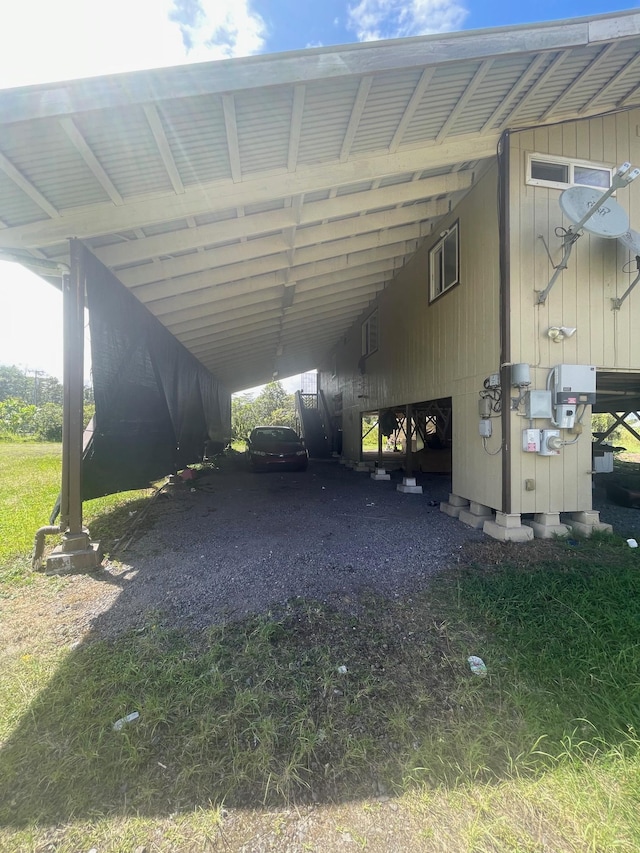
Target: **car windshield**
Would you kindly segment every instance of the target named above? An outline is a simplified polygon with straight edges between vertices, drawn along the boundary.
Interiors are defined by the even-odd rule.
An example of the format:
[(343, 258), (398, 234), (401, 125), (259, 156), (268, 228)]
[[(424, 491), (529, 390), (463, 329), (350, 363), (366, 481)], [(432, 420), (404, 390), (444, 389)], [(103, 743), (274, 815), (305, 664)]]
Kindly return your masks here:
[(288, 428), (282, 428), (275, 427), (271, 428), (266, 428), (256, 429), (252, 434), (251, 438), (253, 441), (263, 439), (261, 440), (280, 441), (299, 441), (299, 438), (295, 432)]

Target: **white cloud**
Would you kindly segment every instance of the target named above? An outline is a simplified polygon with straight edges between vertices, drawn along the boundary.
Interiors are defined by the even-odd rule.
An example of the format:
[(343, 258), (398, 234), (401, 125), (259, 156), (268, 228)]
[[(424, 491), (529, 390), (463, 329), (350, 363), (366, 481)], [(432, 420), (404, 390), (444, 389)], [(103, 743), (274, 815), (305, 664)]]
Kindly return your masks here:
[(454, 31), (460, 29), (469, 11), (456, 0), (360, 0), (359, 4), (348, 7), (348, 26), (356, 35), (359, 41), (368, 41)]
[(259, 52), (263, 48), (266, 29), (263, 19), (248, 9), (248, 0), (187, 0), (174, 0), (170, 18), (179, 23), (184, 45), (188, 51), (189, 59), (197, 61), (251, 55)]
[(249, 11), (249, 0), (190, 0), (190, 6), (197, 12), (192, 23), (186, 26), (190, 50), (183, 39), (185, 25), (176, 20), (174, 0), (56, 0), (17, 0), (3, 4), (0, 14), (0, 88), (91, 76), (252, 54), (260, 51), (264, 45), (265, 25), (261, 18)]

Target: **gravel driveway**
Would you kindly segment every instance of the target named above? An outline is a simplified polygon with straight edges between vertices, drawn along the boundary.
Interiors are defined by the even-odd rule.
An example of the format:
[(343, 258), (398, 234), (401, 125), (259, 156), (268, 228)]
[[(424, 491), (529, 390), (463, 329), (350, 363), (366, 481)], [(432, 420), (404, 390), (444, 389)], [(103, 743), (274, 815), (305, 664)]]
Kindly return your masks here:
[(110, 565), (102, 579), (122, 588), (108, 610), (94, 613), (93, 629), (104, 636), (143, 624), (147, 611), (156, 610), (162, 623), (198, 630), (216, 621), (239, 618), (250, 612), (263, 612), (294, 597), (320, 600), (339, 607), (357, 609), (359, 596), (371, 592), (391, 596), (419, 589), (439, 568), (457, 561), (463, 543), (482, 540), (484, 536), (439, 511), (439, 502), (447, 499), (451, 482), (446, 475), (418, 475), (418, 483), (423, 485), (423, 495), (405, 495), (395, 490), (402, 474), (394, 473), (390, 482), (374, 482), (367, 474), (350, 471), (335, 461), (312, 461), (306, 473), (272, 472), (258, 475), (247, 470), (242, 456), (234, 454), (195, 483), (174, 488), (168, 495), (161, 494), (154, 502), (147, 517), (150, 524), (119, 557), (125, 565)]

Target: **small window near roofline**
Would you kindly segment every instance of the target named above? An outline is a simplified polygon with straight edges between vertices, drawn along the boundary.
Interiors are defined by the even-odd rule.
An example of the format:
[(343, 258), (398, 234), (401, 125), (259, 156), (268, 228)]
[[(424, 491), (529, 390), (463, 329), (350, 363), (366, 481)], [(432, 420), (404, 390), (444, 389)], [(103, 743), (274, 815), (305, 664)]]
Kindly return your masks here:
[(602, 164), (562, 157), (529, 153), (527, 157), (527, 164), (526, 181), (527, 185), (551, 187), (563, 190), (570, 186), (579, 185), (605, 190), (611, 186), (611, 181), (614, 170)]
[(459, 255), (458, 222), (455, 222), (447, 231), (442, 233), (441, 238), (431, 249), (429, 253), (429, 302), (433, 301), (445, 292), (459, 283)]
[(377, 309), (362, 323), (362, 356), (367, 357), (378, 350), (378, 311)]

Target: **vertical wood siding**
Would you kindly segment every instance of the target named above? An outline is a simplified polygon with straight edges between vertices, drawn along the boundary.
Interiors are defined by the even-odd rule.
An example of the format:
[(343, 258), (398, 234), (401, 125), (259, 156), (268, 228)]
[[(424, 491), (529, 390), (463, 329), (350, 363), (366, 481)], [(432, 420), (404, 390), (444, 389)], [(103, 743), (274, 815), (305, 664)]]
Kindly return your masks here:
[[(450, 216), (438, 223), (437, 231), (423, 243), (414, 256), (355, 324), (337, 348), (335, 355), (336, 377), (330, 368), (321, 372), (321, 384), (329, 401), (334, 393), (343, 393), (343, 455), (353, 459), (360, 457), (360, 412), (451, 397), (453, 410), (453, 489), (455, 493), (494, 507), (501, 506), (501, 454), (492, 457), (484, 451), (478, 432), (478, 399), (485, 377), (499, 369), (499, 270), (497, 202), (497, 169), (492, 165)], [(460, 283), (429, 305), (429, 250), (439, 238), (440, 233), (459, 219)], [(361, 352), (361, 325), (377, 304), (379, 313), (379, 351), (366, 359), (364, 375), (358, 368)], [(498, 447), (501, 441), (500, 418), (493, 419), (494, 435), (488, 441), (489, 450)]]
[[(544, 237), (556, 264), (562, 255), (560, 238), (554, 234), (557, 226), (568, 228), (571, 223), (564, 218), (558, 204), (561, 189), (526, 186), (527, 153), (549, 154), (601, 163), (612, 167), (628, 160), (640, 166), (640, 111), (635, 110), (593, 119), (523, 132), (511, 135), (510, 182), (511, 215), (510, 224), (511, 282), (511, 362), (528, 362), (532, 367), (532, 388), (543, 389), (550, 369), (559, 363), (592, 364), (602, 371), (640, 371), (640, 336), (637, 329), (640, 312), (640, 292), (634, 291), (618, 311), (611, 310), (611, 299), (622, 295), (635, 275), (635, 260), (631, 264), (631, 277), (622, 270), (630, 259), (628, 251), (617, 241), (584, 234), (575, 245), (566, 270), (561, 274), (543, 305), (535, 305), (535, 291), (544, 290), (554, 272), (539, 235)], [(576, 444), (563, 448), (560, 457), (545, 457), (521, 452), (521, 430), (528, 424), (522, 417), (512, 417), (512, 511), (524, 513), (588, 509), (592, 508), (590, 410), (584, 418), (585, 431)], [(629, 212), (631, 227), (640, 231), (640, 180), (617, 193), (616, 200)], [(577, 334), (561, 343), (553, 343), (546, 335), (549, 326), (577, 326)], [(524, 480), (532, 477), (536, 483), (535, 491), (524, 491)], [(544, 422), (536, 420), (535, 427), (544, 426)]]

